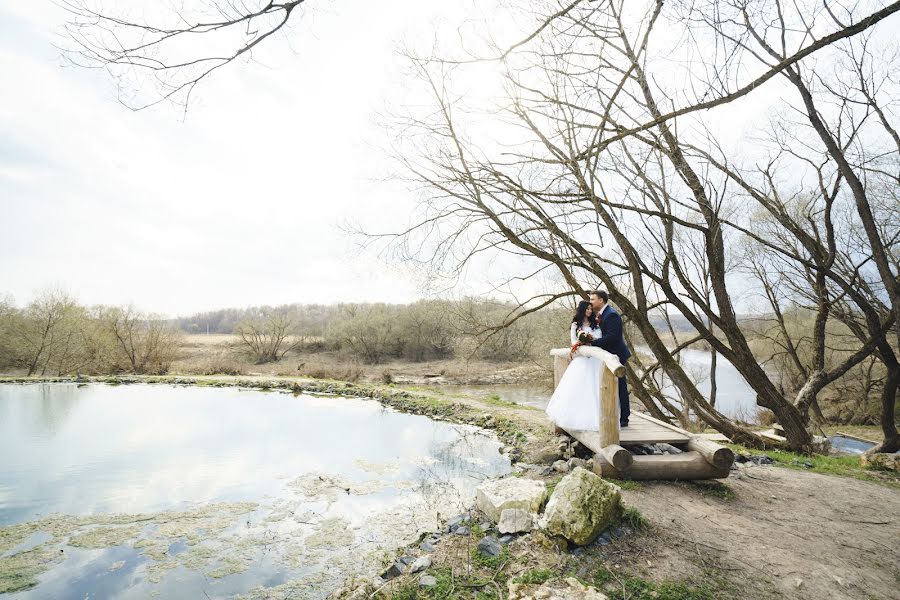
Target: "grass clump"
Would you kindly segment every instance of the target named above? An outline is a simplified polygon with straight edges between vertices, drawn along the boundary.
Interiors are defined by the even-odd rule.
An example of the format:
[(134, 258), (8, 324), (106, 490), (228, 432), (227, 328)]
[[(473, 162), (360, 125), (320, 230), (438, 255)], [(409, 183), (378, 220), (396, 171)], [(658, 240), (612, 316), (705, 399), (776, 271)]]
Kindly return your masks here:
[(507, 546), (503, 546), (501, 553), (496, 557), (480, 553), (477, 548), (473, 548), (470, 554), (472, 563), (480, 567), (495, 570), (499, 568), (504, 563), (508, 561), (509, 557), (509, 551)]
[(527, 571), (522, 575), (514, 579), (514, 583), (533, 584), (542, 584), (549, 580), (554, 574), (552, 570), (535, 568)]
[(696, 481), (691, 483), (699, 490), (702, 495), (717, 498), (726, 501), (731, 501), (735, 499), (735, 493), (727, 484), (716, 481)]
[(639, 482), (628, 480), (624, 480), (609, 478), (605, 480), (617, 486), (623, 490), (632, 491), (639, 491), (643, 488)]
[(706, 584), (696, 586), (683, 582), (669, 580), (657, 583), (625, 573), (617, 573), (602, 565), (595, 573), (593, 582), (597, 587), (601, 588), (610, 600), (718, 600), (724, 597)]
[(626, 523), (637, 531), (644, 530), (650, 527), (650, 521), (637, 509), (633, 507), (624, 507), (622, 513), (622, 521)]

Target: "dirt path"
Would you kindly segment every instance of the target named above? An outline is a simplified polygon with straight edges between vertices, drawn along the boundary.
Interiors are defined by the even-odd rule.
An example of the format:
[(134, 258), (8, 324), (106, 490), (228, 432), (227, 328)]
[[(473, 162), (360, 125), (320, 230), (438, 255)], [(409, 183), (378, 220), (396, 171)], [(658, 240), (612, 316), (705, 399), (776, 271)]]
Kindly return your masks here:
[(721, 484), (644, 482), (639, 490), (624, 492), (626, 503), (639, 509), (654, 526), (639, 554), (643, 557), (653, 556), (654, 567), (646, 568), (645, 560), (628, 560), (649, 578), (677, 577), (680, 572), (710, 568), (735, 585), (743, 598), (884, 599), (900, 598), (900, 493), (896, 489), (857, 480), (773, 467), (757, 467), (740, 471)]

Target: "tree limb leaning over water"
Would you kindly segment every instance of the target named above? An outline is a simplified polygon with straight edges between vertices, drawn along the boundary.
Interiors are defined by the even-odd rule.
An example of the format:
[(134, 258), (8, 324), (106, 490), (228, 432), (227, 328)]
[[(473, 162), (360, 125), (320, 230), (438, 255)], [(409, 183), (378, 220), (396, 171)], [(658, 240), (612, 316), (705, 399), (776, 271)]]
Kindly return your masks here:
[[(678, 5), (675, 12), (666, 12), (662, 3), (649, 4), (643, 14), (626, 13), (620, 1), (573, 8), (505, 60), (506, 104), (493, 108), (490, 138), (480, 134), (477, 109), (467, 109), (467, 99), (452, 93), (454, 72), (465, 65), (410, 57), (432, 99), (431, 112), (410, 115), (402, 121), (404, 135), (420, 143), (398, 157), (406, 174), (430, 193), (422, 203), (429, 222), (428, 231), (413, 229), (400, 238), (403, 243), (429, 257), (431, 239), (442, 248), (430, 258), (438, 270), (453, 259), (457, 269), (484, 248), (532, 257), (536, 264), (551, 264), (574, 290), (581, 281), (598, 281), (610, 290), (614, 302), (639, 331), (685, 403), (719, 431), (757, 446), (763, 442), (710, 407), (665, 345), (649, 319), (653, 310), (672, 310), (686, 318), (707, 344), (738, 370), (757, 395), (760, 405), (775, 412), (793, 448), (809, 447), (808, 409), (815, 404), (818, 391), (871, 354), (883, 325), (880, 318), (861, 347), (831, 371), (823, 372), (826, 327), (835, 299), (851, 303), (861, 314), (872, 313), (859, 294), (839, 284), (846, 278), (835, 265), (856, 264), (845, 238), (833, 240), (832, 210), (805, 212), (800, 229), (824, 232), (820, 243), (833, 246), (831, 254), (809, 256), (814, 250), (777, 235), (757, 247), (809, 274), (815, 284), (818, 310), (813, 368), (792, 402), (759, 363), (735, 304), (747, 291), (736, 288), (735, 276), (747, 260), (741, 249), (741, 240), (752, 239), (754, 216), (745, 210), (754, 203), (766, 211), (766, 198), (744, 193), (711, 150), (722, 146), (697, 114), (686, 125), (667, 117), (662, 105), (680, 98), (702, 107), (708, 94), (728, 95), (724, 82), (734, 72), (761, 68), (791, 77), (804, 61), (768, 63), (752, 52), (735, 49), (732, 39), (752, 39), (753, 21), (735, 21), (743, 37), (719, 30), (691, 6)], [(802, 22), (801, 32), (833, 25), (822, 10), (807, 12), (798, 4), (787, 17), (769, 3), (753, 16), (783, 24), (765, 32), (795, 45), (808, 42), (792, 25)], [(824, 203), (847, 202), (843, 186), (825, 187)], [(797, 169), (798, 157), (784, 155), (773, 160), (777, 170)], [(682, 32), (681, 43), (656, 33), (662, 20), (668, 33)], [(874, 22), (848, 14), (847, 22)], [(841, 217), (857, 218), (844, 210)]]

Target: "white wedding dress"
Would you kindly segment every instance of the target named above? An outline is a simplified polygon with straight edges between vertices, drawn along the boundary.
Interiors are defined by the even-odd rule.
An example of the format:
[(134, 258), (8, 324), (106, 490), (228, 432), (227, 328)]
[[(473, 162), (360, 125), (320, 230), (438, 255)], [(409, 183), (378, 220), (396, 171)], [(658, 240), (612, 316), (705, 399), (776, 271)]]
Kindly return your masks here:
[[(546, 412), (552, 421), (559, 427), (567, 430), (598, 431), (600, 415), (599, 403), (601, 359), (575, 355), (560, 380), (546, 408)], [(572, 344), (576, 343), (579, 331), (586, 331), (596, 338), (601, 336), (601, 329), (578, 327), (573, 322), (570, 329), (570, 339)]]

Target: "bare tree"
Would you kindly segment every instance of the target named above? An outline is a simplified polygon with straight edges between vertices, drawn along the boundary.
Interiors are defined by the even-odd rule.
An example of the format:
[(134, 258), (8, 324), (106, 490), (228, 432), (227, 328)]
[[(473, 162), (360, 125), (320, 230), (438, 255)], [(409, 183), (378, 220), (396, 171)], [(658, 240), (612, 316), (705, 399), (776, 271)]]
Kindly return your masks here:
[(107, 335), (111, 337), (114, 350), (111, 357), (114, 369), (139, 374), (165, 374), (177, 356), (180, 336), (168, 322), (154, 315), (145, 315), (130, 305), (126, 307), (103, 307), (98, 309), (97, 318), (102, 322)]
[(239, 322), (235, 327), (235, 334), (240, 338), (240, 345), (250, 353), (258, 364), (280, 361), (288, 351), (293, 348), (290, 337), (296, 324), (293, 316), (288, 309), (264, 307), (256, 310), (256, 314)]

